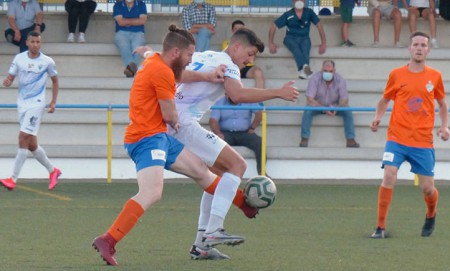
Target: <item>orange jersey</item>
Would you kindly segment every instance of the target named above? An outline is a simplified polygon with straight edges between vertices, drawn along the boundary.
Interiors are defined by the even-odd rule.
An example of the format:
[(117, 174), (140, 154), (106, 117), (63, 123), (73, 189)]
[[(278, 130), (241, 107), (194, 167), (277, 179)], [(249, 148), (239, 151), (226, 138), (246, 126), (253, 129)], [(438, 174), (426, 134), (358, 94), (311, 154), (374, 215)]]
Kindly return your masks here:
[(176, 88), (175, 77), (171, 68), (164, 62), (158, 53), (153, 56), (148, 58), (143, 62), (142, 67), (136, 74), (130, 93), (129, 104), (129, 113), (130, 123), (126, 128), (124, 140), (125, 143), (134, 143), (146, 137), (163, 132), (167, 132), (167, 125), (163, 119), (160, 106), (158, 100), (174, 99)]
[(389, 125), (387, 139), (410, 147), (433, 148), (433, 131), (435, 120), (435, 99), (439, 100), (445, 98), (444, 86), (440, 72), (425, 65), (423, 72), (413, 73), (408, 70), (408, 65), (393, 70), (389, 77), (384, 94), (384, 98), (393, 100), (394, 104)]

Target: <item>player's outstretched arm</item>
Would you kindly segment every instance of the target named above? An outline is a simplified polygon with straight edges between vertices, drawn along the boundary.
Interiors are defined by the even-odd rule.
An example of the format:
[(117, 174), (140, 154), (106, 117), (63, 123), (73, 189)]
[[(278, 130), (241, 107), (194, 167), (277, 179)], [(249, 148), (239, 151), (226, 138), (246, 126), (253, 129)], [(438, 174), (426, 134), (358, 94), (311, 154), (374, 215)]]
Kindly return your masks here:
[(297, 88), (294, 85), (295, 81), (290, 81), (285, 84), (280, 88), (276, 89), (244, 88), (241, 81), (227, 77), (225, 77), (224, 85), (227, 96), (235, 103), (251, 103), (260, 102), (272, 99), (279, 98), (289, 101), (296, 101), (299, 95)]

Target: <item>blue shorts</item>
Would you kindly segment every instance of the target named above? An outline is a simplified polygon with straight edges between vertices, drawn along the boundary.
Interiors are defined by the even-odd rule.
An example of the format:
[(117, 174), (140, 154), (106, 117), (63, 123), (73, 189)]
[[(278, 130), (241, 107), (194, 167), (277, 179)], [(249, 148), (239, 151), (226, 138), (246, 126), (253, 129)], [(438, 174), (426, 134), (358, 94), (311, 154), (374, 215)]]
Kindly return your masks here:
[(164, 166), (165, 169), (170, 170), (171, 165), (175, 162), (178, 156), (184, 148), (184, 145), (176, 139), (165, 133), (159, 133), (149, 137), (146, 137), (135, 143), (129, 144), (124, 144), (125, 149), (132, 160), (135, 163), (137, 172), (145, 168), (153, 166)]
[(426, 148), (410, 147), (403, 145), (397, 143), (392, 141), (387, 141), (383, 155), (382, 168), (386, 165), (393, 166), (400, 168), (400, 166), (404, 161), (408, 161), (411, 165), (411, 172), (417, 174), (427, 176), (434, 176), (435, 157), (435, 153), (434, 148)]

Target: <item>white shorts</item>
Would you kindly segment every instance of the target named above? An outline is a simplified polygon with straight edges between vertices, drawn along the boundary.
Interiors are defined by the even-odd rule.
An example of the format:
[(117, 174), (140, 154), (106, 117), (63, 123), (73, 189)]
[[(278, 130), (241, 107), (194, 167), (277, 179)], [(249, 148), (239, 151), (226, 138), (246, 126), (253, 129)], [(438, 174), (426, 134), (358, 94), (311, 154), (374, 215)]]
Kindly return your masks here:
[(176, 138), (185, 145), (188, 149), (190, 151), (196, 155), (201, 159), (209, 166), (213, 166), (219, 155), (223, 149), (227, 144), (226, 142), (212, 132), (207, 130), (201, 126), (198, 122), (187, 115), (180, 113), (179, 116), (180, 129), (177, 134), (169, 125), (169, 134)]
[(39, 130), (42, 118), (45, 109), (45, 105), (44, 107), (18, 108), (18, 115), (20, 127), (20, 131), (25, 133), (28, 134), (36, 136)]
[(375, 9), (379, 9), (381, 14), (382, 19), (384, 17), (390, 19), (392, 13), (395, 7), (392, 5), (383, 6), (385, 5), (381, 5), (377, 8), (375, 8), (371, 6), (368, 6), (368, 12), (369, 16), (373, 17), (373, 13)]

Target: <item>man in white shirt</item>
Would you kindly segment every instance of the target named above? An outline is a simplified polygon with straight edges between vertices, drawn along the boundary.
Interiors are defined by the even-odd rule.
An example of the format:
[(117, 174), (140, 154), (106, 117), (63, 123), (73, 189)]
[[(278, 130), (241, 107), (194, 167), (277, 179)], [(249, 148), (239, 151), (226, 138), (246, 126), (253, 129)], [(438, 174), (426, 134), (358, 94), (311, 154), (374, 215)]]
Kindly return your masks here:
[(53, 190), (58, 182), (58, 178), (61, 174), (60, 170), (54, 166), (48, 158), (44, 150), (38, 143), (37, 136), (46, 105), (45, 93), (47, 77), (50, 76), (52, 83), (52, 99), (48, 107), (48, 112), (52, 114), (55, 110), (59, 87), (55, 62), (49, 57), (40, 52), (41, 42), (41, 38), (40, 33), (32, 31), (28, 35), (26, 42), (29, 50), (16, 55), (10, 67), (8, 76), (3, 82), (4, 87), (10, 87), (16, 76), (19, 76), (19, 92), (17, 100), (18, 115), (20, 124), (19, 141), (19, 148), (15, 160), (13, 172), (11, 178), (0, 179), (0, 184), (9, 190), (14, 190), (18, 177), (30, 150), (38, 162), (42, 164), (50, 173), (48, 190)]

